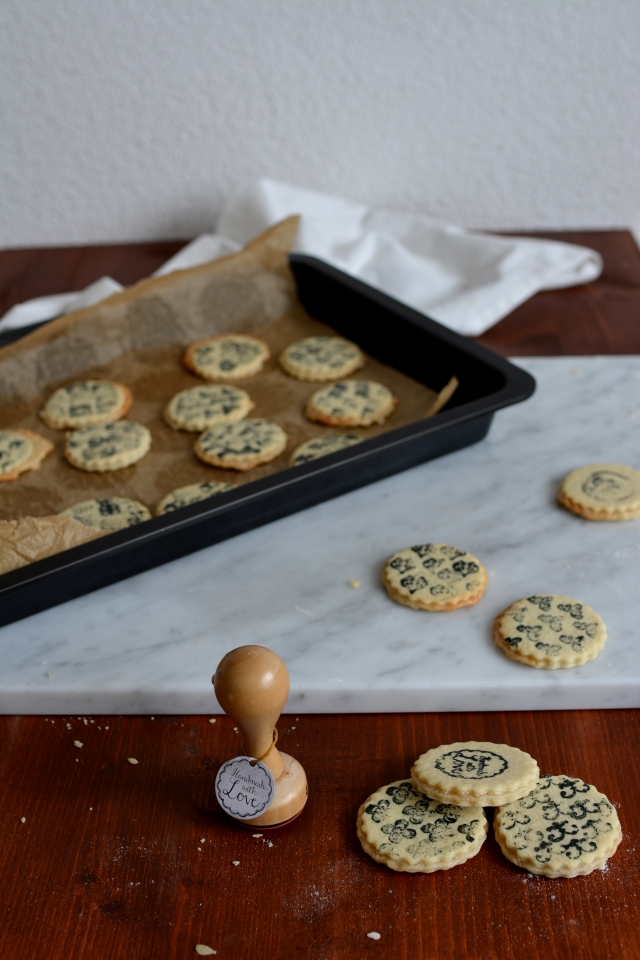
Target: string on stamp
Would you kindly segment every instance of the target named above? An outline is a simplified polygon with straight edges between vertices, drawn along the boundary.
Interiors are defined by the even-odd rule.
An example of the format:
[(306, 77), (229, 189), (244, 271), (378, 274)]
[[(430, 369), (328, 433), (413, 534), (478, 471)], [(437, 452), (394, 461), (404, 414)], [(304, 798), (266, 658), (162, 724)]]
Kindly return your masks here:
[(273, 729), (273, 739), (271, 744), (265, 753), (261, 757), (254, 759), (250, 761), (250, 766), (254, 766), (258, 763), (266, 759), (272, 750), (275, 746), (278, 740), (278, 732), (276, 726)]

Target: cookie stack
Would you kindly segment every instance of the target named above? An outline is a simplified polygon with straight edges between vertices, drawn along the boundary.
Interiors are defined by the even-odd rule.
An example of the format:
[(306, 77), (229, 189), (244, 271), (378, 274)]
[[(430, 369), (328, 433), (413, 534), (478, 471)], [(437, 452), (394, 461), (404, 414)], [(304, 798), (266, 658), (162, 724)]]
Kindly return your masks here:
[(478, 853), (489, 830), (483, 807), (497, 807), (494, 823), (495, 837), (506, 859), (529, 872), (554, 877), (574, 877), (601, 868), (618, 847), (622, 835), (616, 811), (607, 798), (582, 780), (565, 776), (541, 776), (537, 762), (526, 752), (505, 744), (472, 741), (442, 745), (419, 756), (411, 770), (411, 780), (400, 780), (378, 789), (359, 807), (356, 830), (364, 851), (375, 860), (398, 872), (427, 873), (449, 869), (469, 860)]

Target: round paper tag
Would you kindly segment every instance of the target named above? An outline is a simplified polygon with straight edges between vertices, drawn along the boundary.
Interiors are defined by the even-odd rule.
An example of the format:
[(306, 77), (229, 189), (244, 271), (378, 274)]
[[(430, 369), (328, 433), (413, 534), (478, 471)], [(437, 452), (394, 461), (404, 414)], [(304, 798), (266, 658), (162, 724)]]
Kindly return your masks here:
[(230, 760), (221, 766), (216, 776), (215, 785), (216, 796), (221, 806), (228, 814), (237, 819), (248, 820), (259, 816), (269, 808), (275, 796), (275, 779), (267, 766), (251, 757), (241, 756)]

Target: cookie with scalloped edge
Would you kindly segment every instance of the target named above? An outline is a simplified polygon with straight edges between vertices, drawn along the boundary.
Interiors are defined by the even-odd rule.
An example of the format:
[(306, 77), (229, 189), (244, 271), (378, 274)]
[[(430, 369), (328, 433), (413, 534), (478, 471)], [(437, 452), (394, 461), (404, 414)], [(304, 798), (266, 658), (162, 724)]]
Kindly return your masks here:
[(156, 515), (163, 515), (197, 502), (201, 501), (236, 488), (235, 484), (217, 481), (206, 481), (175, 489), (165, 496), (158, 504), (156, 508)]
[(206, 380), (235, 380), (250, 377), (259, 372), (270, 355), (269, 347), (262, 341), (247, 334), (223, 334), (199, 340), (187, 347), (183, 359), (185, 366), (192, 372)]
[(358, 810), (357, 834), (364, 851), (375, 860), (398, 872), (427, 873), (449, 869), (465, 862), (476, 855), (484, 842), (489, 827), (481, 806), (460, 807), (442, 803), (428, 797), (407, 780), (400, 780), (383, 787), (368, 797)]
[(468, 741), (443, 745), (429, 750), (418, 758), (411, 769), (411, 776), (415, 787), (440, 802), (464, 806), (474, 805), (493, 806), (520, 798), (528, 793), (539, 779), (539, 768), (537, 762), (527, 753), (513, 746), (488, 742)]
[(0, 481), (16, 481), (22, 473), (32, 470), (37, 470), (48, 453), (53, 450), (53, 445), (50, 441), (36, 433), (27, 429), (0, 430)]
[(87, 380), (74, 383), (56, 390), (49, 397), (40, 413), (42, 419), (51, 429), (77, 429), (116, 421), (125, 416), (131, 407), (132, 395), (128, 387), (115, 381), (103, 380)]
[(499, 806), (495, 813), (494, 824), (495, 837), (504, 855), (509, 861), (531, 873), (554, 878), (570, 878), (591, 873), (595, 869), (603, 868), (607, 860), (614, 854), (622, 839), (622, 833), (617, 812), (606, 796), (578, 778), (558, 775), (541, 777), (531, 791), (521, 798)]
[(190, 432), (201, 432), (219, 423), (233, 423), (245, 418), (255, 405), (246, 391), (234, 386), (223, 384), (212, 384), (189, 388), (174, 395), (165, 408), (163, 416), (165, 421), (172, 429)]
[(76, 468), (90, 472), (108, 472), (126, 468), (142, 459), (151, 448), (151, 434), (145, 426), (131, 421), (117, 421), (117, 422), (81, 428), (69, 434), (65, 444), (65, 457)]
[(416, 609), (431, 611), (449, 611), (477, 603), (485, 591), (488, 581), (487, 571), (478, 559), (461, 548), (445, 544), (428, 543), (407, 548), (392, 555), (383, 568), (382, 582), (391, 598), (401, 604)]
[(58, 515), (72, 518), (90, 528), (109, 532), (113, 532), (133, 526), (145, 521), (151, 519), (151, 512), (141, 503), (131, 499), (115, 496), (111, 497), (95, 498), (79, 502), (62, 511)]
[(393, 412), (398, 401), (387, 387), (374, 381), (354, 379), (339, 381), (317, 391), (307, 401), (305, 415), (309, 420), (335, 426), (366, 426), (383, 423)]
[(493, 630), (494, 643), (510, 658), (533, 667), (551, 669), (579, 666), (594, 658), (603, 647), (607, 639), (606, 627), (600, 616), (588, 606), (565, 595), (541, 594), (527, 597), (515, 602), (496, 617)]
[(302, 464), (347, 448), (361, 442), (365, 438), (346, 434), (334, 434), (317, 437), (307, 441), (296, 448), (291, 457), (290, 466), (298, 466)]
[(279, 357), (279, 362), (287, 374), (301, 381), (318, 382), (336, 380), (343, 378), (363, 366), (366, 361), (364, 354), (356, 344), (339, 336), (322, 335), (308, 337), (289, 345)]
[(205, 463), (225, 469), (247, 471), (258, 465), (272, 461), (286, 448), (287, 436), (284, 430), (276, 423), (263, 419), (246, 419), (233, 424), (220, 424), (209, 429), (200, 436), (194, 448), (196, 455)]
[(574, 470), (563, 479), (557, 494), (558, 502), (574, 513), (587, 519), (599, 521), (619, 521), (640, 517), (640, 471), (630, 467), (616, 464), (593, 464)]

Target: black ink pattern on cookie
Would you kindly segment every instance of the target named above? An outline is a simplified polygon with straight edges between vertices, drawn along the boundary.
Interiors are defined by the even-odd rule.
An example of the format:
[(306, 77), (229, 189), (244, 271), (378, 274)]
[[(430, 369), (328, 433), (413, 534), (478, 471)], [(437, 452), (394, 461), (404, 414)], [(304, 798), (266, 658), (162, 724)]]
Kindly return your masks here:
[(60, 512), (59, 516), (66, 516), (76, 520), (89, 528), (103, 531), (112, 532), (134, 526), (151, 518), (151, 514), (145, 506), (137, 501), (116, 496), (92, 499), (80, 502)]
[(15, 430), (0, 430), (0, 481), (16, 481), (22, 473), (32, 470), (37, 470), (48, 453), (53, 450), (53, 443), (36, 433), (26, 429), (19, 429)]
[(562, 481), (558, 493), (558, 501), (572, 512), (590, 520), (615, 521), (630, 519), (640, 516), (640, 471), (627, 466), (612, 464), (596, 464), (575, 469)]
[(235, 484), (217, 481), (206, 481), (201, 483), (193, 484), (178, 488), (165, 496), (156, 507), (156, 516), (171, 513), (186, 506), (237, 488)]
[(269, 349), (263, 341), (245, 334), (223, 334), (218, 336), (206, 338), (190, 345), (185, 352), (183, 360), (186, 367), (191, 371), (206, 380), (235, 380), (252, 376), (259, 372), (270, 355)]
[(74, 383), (58, 389), (49, 397), (40, 413), (41, 418), (51, 429), (78, 429), (116, 421), (124, 417), (131, 407), (132, 399), (131, 391), (124, 385), (115, 381), (101, 380), (88, 380)]
[(382, 582), (392, 599), (411, 608), (433, 611), (447, 611), (475, 604), (482, 596), (486, 588), (488, 577), (486, 570), (477, 558), (457, 547), (444, 544), (429, 544), (415, 546), (398, 552), (390, 557), (383, 570)]
[(151, 434), (145, 426), (131, 421), (117, 421), (117, 422), (77, 429), (68, 436), (65, 446), (65, 456), (74, 467), (90, 472), (107, 472), (125, 468), (137, 462), (144, 457), (151, 447)]
[(302, 444), (293, 451), (289, 466), (298, 466), (302, 464), (347, 448), (361, 442), (363, 438), (351, 435), (344, 434), (342, 435), (328, 435), (314, 438)]
[(384, 422), (396, 407), (398, 401), (386, 387), (373, 381), (353, 379), (336, 382), (315, 392), (308, 401), (305, 410), (305, 414), (309, 420), (336, 426), (367, 426)]
[(302, 381), (318, 382), (341, 379), (364, 365), (366, 359), (357, 345), (341, 337), (326, 335), (305, 338), (287, 347), (280, 356), (280, 364), (287, 373)]
[(260, 464), (274, 460), (286, 448), (287, 436), (280, 426), (271, 421), (260, 419), (247, 419), (234, 424), (224, 424), (213, 427), (203, 433), (198, 440), (194, 448), (197, 456), (206, 463), (225, 469), (232, 469), (246, 471)]
[(245, 418), (255, 405), (246, 392), (237, 387), (219, 384), (220, 385), (204, 385), (183, 390), (172, 398), (167, 405), (164, 412), (165, 422), (174, 429), (192, 432), (200, 432), (220, 423), (233, 423)]
[(440, 801), (464, 806), (478, 803), (485, 807), (517, 798), (527, 793), (537, 781), (539, 774), (538, 764), (528, 753), (509, 745), (470, 741), (443, 745), (429, 750), (418, 758), (412, 767), (411, 774), (413, 783), (428, 796)]

